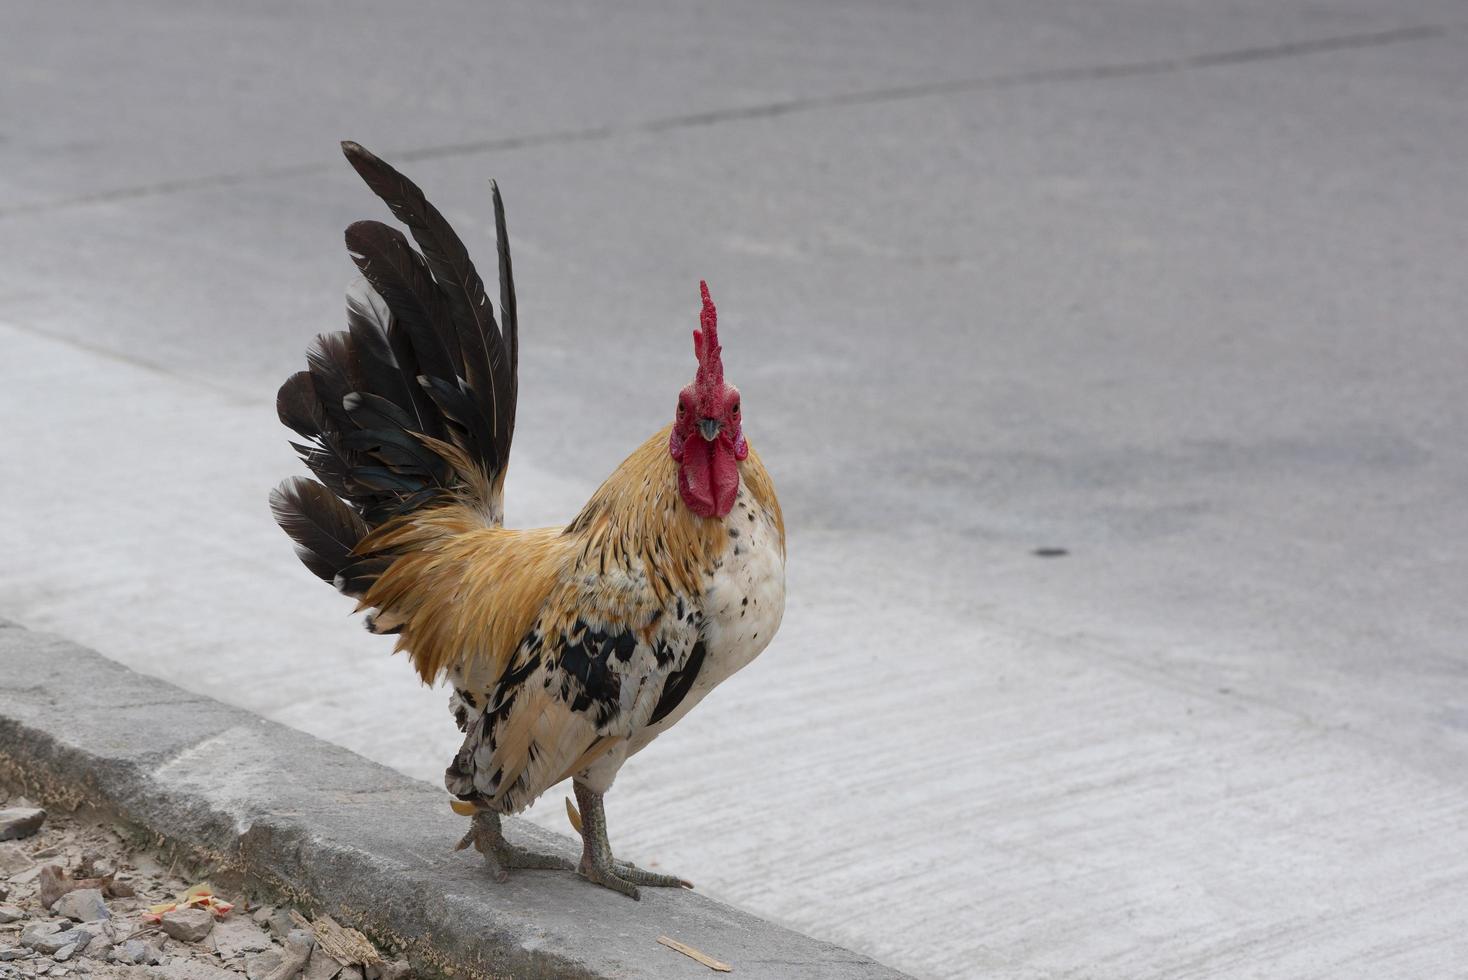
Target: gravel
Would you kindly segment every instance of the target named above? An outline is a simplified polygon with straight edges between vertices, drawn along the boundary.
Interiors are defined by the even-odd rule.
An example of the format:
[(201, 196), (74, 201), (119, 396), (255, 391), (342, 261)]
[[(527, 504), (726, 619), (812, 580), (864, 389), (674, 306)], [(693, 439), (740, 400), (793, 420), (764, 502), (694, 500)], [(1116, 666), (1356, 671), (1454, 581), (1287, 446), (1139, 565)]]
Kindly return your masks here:
[[(285, 906), (254, 906), (242, 897), (219, 895), (236, 906), (220, 920), (206, 908), (168, 910), (157, 923), (148, 917), (149, 907), (177, 900), (195, 881), (180, 877), (161, 857), (133, 844), (103, 819), (52, 811), (49, 817), (28, 800), (10, 797), (0, 785), (0, 813), (43, 814), (27, 836), (0, 844), (0, 891), (9, 896), (0, 907), (0, 980), (145, 980), (367, 980), (361, 963), (341, 964), (322, 948), (308, 922)], [(373, 972), (385, 978), (407, 975), (407, 962), (388, 963), (383, 958)], [(357, 952), (378, 959), (378, 955), (364, 939)]]

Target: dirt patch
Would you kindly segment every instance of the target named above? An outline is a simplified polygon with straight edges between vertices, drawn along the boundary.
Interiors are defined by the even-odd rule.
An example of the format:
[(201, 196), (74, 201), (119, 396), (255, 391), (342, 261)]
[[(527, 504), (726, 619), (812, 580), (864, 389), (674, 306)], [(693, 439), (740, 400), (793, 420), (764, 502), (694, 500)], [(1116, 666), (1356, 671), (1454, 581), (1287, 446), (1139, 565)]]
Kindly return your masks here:
[[(15, 838), (0, 842), (0, 980), (79, 978), (145, 980), (402, 980), (410, 976), (407, 961), (383, 956), (365, 937), (324, 917), (311, 920), (292, 908), (252, 903), (245, 897), (191, 878), (191, 869), (100, 813), (52, 811), (43, 820), (23, 822)], [(0, 785), (0, 808), (19, 815), (39, 805)]]

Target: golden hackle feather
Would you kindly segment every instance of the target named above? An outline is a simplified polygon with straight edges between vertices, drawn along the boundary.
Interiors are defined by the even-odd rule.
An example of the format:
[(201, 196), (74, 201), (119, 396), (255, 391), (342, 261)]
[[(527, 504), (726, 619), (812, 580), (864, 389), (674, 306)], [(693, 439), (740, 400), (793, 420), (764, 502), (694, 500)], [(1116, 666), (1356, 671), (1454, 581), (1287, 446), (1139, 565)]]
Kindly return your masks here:
[[(428, 684), (459, 663), (488, 685), (496, 679), (531, 626), (545, 613), (546, 632), (569, 625), (587, 609), (597, 610), (605, 621), (639, 625), (678, 594), (700, 595), (705, 572), (729, 544), (724, 522), (697, 517), (684, 505), (677, 491), (676, 465), (667, 452), (669, 428), (663, 428), (632, 453), (602, 485), (567, 529), (513, 530), (485, 526), (482, 512), (469, 503), (453, 503), (404, 516), (379, 528), (360, 545), (357, 553), (392, 556), (396, 559), (363, 596), (358, 609), (376, 608), (375, 629), (400, 631), (396, 649), (409, 651), (420, 677)], [(783, 521), (772, 484), (753, 447), (739, 469), (748, 492), (775, 517), (783, 549)], [(646, 569), (646, 580), (606, 574), (628, 566)]]
[(574, 555), (556, 529), (512, 530), (484, 526), (475, 510), (456, 504), (418, 513), (386, 525), (363, 542), (362, 552), (397, 556), (362, 598), (358, 607), (379, 609), (373, 621), (378, 630), (399, 630), (396, 650), (408, 650), (421, 679), (428, 684), (457, 663), (470, 663), (488, 673), (501, 671)]

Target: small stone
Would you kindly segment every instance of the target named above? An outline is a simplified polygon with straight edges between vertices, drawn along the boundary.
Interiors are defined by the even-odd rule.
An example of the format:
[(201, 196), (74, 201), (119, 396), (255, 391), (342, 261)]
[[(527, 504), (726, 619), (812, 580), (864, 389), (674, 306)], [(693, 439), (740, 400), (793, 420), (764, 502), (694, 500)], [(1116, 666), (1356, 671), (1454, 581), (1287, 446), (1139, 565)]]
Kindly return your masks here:
[(266, 980), (293, 980), (303, 971), (316, 944), (315, 938), (309, 930), (296, 929), (289, 932), (285, 939), (285, 951), (278, 966), (266, 975)]
[(75, 945), (77, 949), (83, 949), (90, 941), (93, 933), (81, 928), (72, 928), (67, 930), (28, 936), (29, 930), (22, 933), (21, 944), (28, 946), (43, 954), (53, 956), (60, 950), (69, 945)]
[(78, 922), (93, 922), (109, 919), (110, 915), (101, 891), (97, 889), (77, 889), (62, 896), (53, 907), (56, 913)]
[(62, 931), (63, 924), (59, 922), (36, 922), (24, 927), (19, 940), (21, 945), (30, 946), (34, 940), (53, 935)]
[(342, 966), (321, 948), (317, 946), (311, 953), (304, 974), (304, 980), (331, 980), (342, 970)]
[(153, 968), (148, 975), (159, 980), (238, 980), (239, 974), (225, 970), (211, 964), (194, 960), (176, 959), (167, 964)]
[(183, 942), (197, 942), (209, 935), (215, 924), (213, 916), (207, 909), (192, 908), (175, 910), (164, 914), (160, 924), (164, 933), (173, 938)]
[(267, 919), (265, 923), (270, 933), (278, 939), (283, 941), (288, 934), (297, 928), (287, 909), (276, 909)]
[(46, 813), (44, 809), (26, 806), (17, 806), (0, 809), (0, 841), (26, 838), (36, 833), (45, 821)]
[(29, 958), (35, 954), (32, 950), (19, 947), (8, 947), (10, 948), (0, 949), (0, 961), (9, 961)]
[(40, 875), (45, 866), (37, 864), (24, 871), (18, 873), (11, 876), (9, 880), (12, 885), (23, 885), (28, 884), (36, 880)]
[(268, 935), (248, 919), (229, 916), (217, 924), (212, 934), (218, 954), (224, 960), (231, 960), (241, 956), (269, 949), (274, 945)]
[(76, 887), (63, 868), (55, 864), (50, 864), (40, 867), (38, 899), (42, 906), (49, 909), (62, 897)]
[(86, 930), (78, 928), (70, 931), (62, 935), (69, 935), (76, 947), (72, 955), (77, 955), (83, 952), (90, 944), (93, 934)]
[(114, 962), (126, 964), (142, 964), (147, 960), (149, 952), (147, 944), (140, 940), (128, 940), (112, 948), (111, 957)]
[(276, 948), (270, 948), (247, 957), (245, 964), (248, 980), (262, 980), (280, 966), (284, 959), (284, 955), (282, 951)]
[(25, 913), (20, 909), (13, 905), (0, 905), (0, 924), (15, 922), (25, 918)]
[(77, 944), (73, 942), (56, 951), (53, 955), (53, 959), (59, 962), (63, 962), (70, 959), (77, 949)]
[(253, 913), (251, 917), (254, 922), (258, 925), (265, 926), (268, 922), (271, 916), (275, 914), (276, 910), (274, 906), (262, 906)]
[(0, 876), (8, 877), (30, 868), (35, 864), (34, 860), (19, 843), (9, 842), (0, 845)]
[(87, 959), (104, 961), (108, 959), (115, 942), (115, 934), (107, 923), (99, 923), (92, 927), (95, 931), (91, 942), (88, 943), (81, 955)]
[(360, 967), (354, 965), (344, 966), (338, 976), (337, 980), (364, 980), (364, 976)]
[(80, 974), (89, 974), (92, 970), (90, 963), (83, 959), (79, 959), (74, 965), (75, 971)]
[(381, 968), (381, 975), (384, 980), (406, 980), (410, 975), (410, 965), (404, 957), (393, 962), (384, 964)]

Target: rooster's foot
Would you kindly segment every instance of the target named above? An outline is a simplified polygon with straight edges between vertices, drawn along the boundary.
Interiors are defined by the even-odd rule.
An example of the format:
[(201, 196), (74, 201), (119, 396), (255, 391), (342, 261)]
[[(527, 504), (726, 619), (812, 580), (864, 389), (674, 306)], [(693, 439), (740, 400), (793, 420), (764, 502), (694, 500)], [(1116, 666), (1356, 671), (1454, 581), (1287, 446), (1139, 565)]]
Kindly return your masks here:
[(499, 813), (488, 810), (478, 810), (473, 816), (469, 832), (459, 842), (455, 849), (462, 850), (472, 844), (482, 854), (494, 880), (501, 883), (507, 880), (509, 868), (557, 870), (572, 870), (574, 866), (566, 859), (553, 855), (540, 854), (510, 843), (504, 838)]
[(630, 863), (614, 860), (607, 836), (602, 795), (576, 781), (574, 789), (579, 807), (579, 822), (584, 844), (583, 855), (577, 870), (582, 876), (595, 883), (636, 899), (640, 899), (639, 886), (693, 888), (691, 883), (676, 876), (646, 871)]

